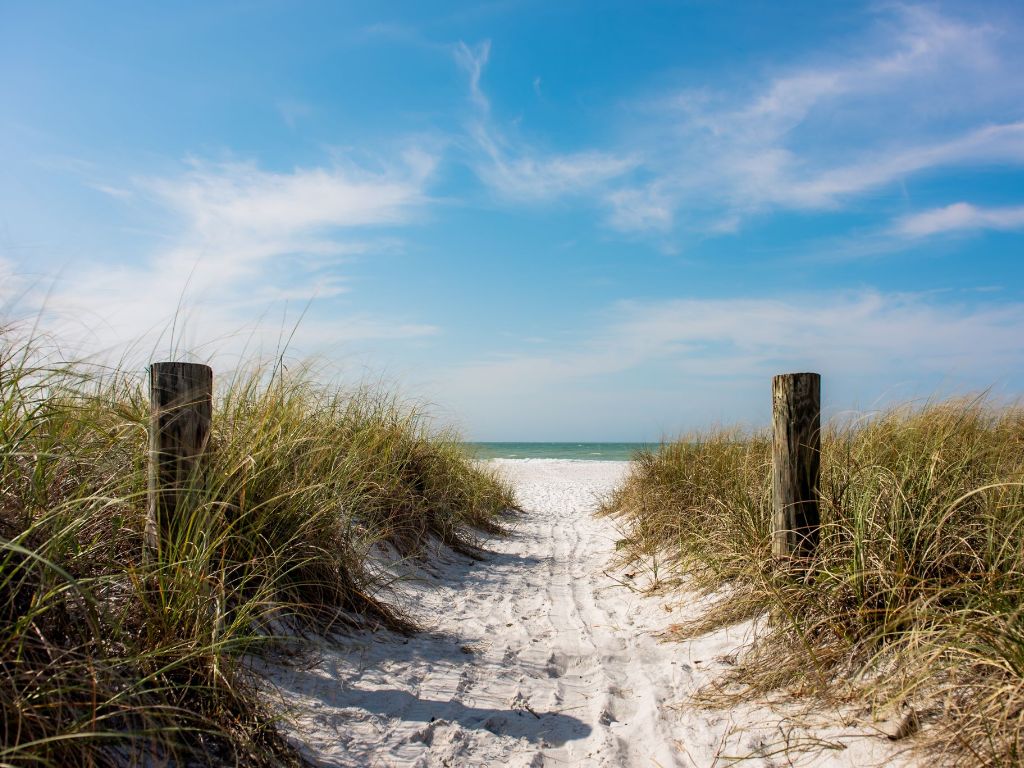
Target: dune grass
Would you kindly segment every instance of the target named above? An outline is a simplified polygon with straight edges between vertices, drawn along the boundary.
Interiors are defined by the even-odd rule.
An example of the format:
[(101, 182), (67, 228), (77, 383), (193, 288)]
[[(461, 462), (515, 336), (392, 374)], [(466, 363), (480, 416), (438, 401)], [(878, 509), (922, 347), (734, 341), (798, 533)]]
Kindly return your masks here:
[(455, 434), (432, 432), (422, 413), (369, 389), (340, 393), (317, 387), (308, 373), (255, 368), (217, 387), (207, 479), (182, 512), (176, 536), (157, 560), (144, 549), (148, 399), (143, 373), (49, 362), (40, 349), (8, 338), (0, 346), (0, 439), (2, 443), (2, 499), (0, 508), (0, 765), (246, 764), (286, 765), (300, 762), (277, 731), (242, 662), (246, 654), (274, 652), (279, 635), (326, 634), (357, 625), (409, 630), (411, 623), (388, 603), (380, 569), (373, 567), (374, 546), (386, 542), (408, 557), (426, 556), (425, 543), (433, 536), (458, 549), (472, 545), (473, 529), (494, 529), (498, 514), (514, 504), (510, 489), (496, 476), (466, 458)]
[(912, 721), (926, 724), (926, 745), (951, 764), (1019, 765), (1024, 756), (1024, 411), (970, 400), (899, 409), (823, 430), (821, 493), (822, 542), (806, 577), (798, 578), (772, 565), (770, 539), (770, 434), (722, 431), (692, 435), (636, 458), (626, 483), (604, 504), (604, 513), (620, 516), (627, 532), (626, 549), (633, 557), (668, 556), (684, 584), (708, 591), (725, 588), (729, 597), (696, 624), (676, 628), (681, 635), (700, 633), (744, 618), (769, 616), (766, 628), (723, 687), (703, 692), (704, 700), (718, 702), (754, 691), (790, 690), (871, 703), (877, 710), (912, 712)]

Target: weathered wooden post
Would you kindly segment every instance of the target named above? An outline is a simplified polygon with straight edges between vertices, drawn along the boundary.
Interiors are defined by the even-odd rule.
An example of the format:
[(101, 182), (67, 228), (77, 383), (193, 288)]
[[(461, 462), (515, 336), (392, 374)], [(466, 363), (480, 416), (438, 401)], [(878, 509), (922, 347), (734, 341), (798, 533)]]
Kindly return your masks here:
[(146, 543), (151, 548), (159, 552), (161, 543), (173, 539), (172, 532), (177, 524), (176, 515), (183, 500), (201, 478), (201, 459), (209, 439), (212, 414), (212, 369), (207, 365), (187, 363), (162, 362), (152, 364), (150, 371), (150, 440), (148, 486), (148, 515), (146, 529)]
[(772, 383), (773, 409), (773, 550), (774, 557), (789, 559), (810, 557), (819, 541), (820, 514), (819, 506), (820, 444), (820, 375), (816, 373), (793, 373), (774, 376)]

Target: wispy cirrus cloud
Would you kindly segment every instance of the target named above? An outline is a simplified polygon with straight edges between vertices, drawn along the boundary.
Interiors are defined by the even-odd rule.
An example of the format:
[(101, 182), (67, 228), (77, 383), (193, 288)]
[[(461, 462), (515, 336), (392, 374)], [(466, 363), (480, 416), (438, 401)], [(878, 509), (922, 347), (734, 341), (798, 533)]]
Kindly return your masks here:
[(852, 200), (925, 171), (954, 166), (980, 166), (991, 163), (1024, 164), (1024, 122), (1020, 122), (1018, 106), (1024, 90), (1014, 75), (1020, 61), (995, 28), (948, 17), (925, 6), (894, 6), (882, 14), (876, 29), (848, 52), (825, 55), (767, 80), (749, 93), (718, 92), (697, 88), (662, 96), (644, 106), (644, 115), (654, 126), (646, 131), (650, 180), (606, 193), (611, 225), (624, 230), (664, 230), (674, 223), (707, 231), (708, 211), (740, 219), (777, 209), (810, 210), (838, 209)]
[(592, 193), (635, 168), (639, 161), (633, 154), (590, 150), (568, 153), (544, 152), (499, 128), (492, 115), (490, 102), (480, 83), (492, 49), (489, 39), (473, 47), (461, 42), (454, 47), (454, 59), (469, 79), (469, 98), (476, 111), (466, 128), (472, 144), (471, 163), (480, 179), (504, 198), (521, 202), (539, 202), (564, 196)]
[[(343, 266), (346, 261), (395, 248), (395, 237), (381, 233), (412, 222), (427, 201), (425, 189), (437, 160), (423, 151), (409, 150), (394, 164), (375, 169), (338, 164), (280, 172), (265, 171), (253, 163), (210, 163), (191, 160), (189, 169), (177, 177), (137, 179), (133, 196), (145, 196), (158, 207), (172, 234), (146, 257), (124, 264), (85, 262), (70, 266), (51, 284), (41, 282), (18, 301), (24, 310), (41, 311), (45, 326), (62, 339), (83, 350), (116, 349), (131, 341), (144, 347), (164, 340), (172, 327), (178, 328), (174, 343), (183, 350), (201, 343), (231, 347), (230, 338), (248, 330), (250, 345), (277, 341), (284, 304), (300, 308), (313, 299), (328, 301), (348, 291)], [(399, 338), (437, 333), (435, 325), (353, 314), (329, 322), (310, 317), (301, 324), (301, 341), (313, 347), (325, 343), (366, 338)], [(264, 331), (251, 332), (262, 322), (269, 323)]]
[(1024, 165), (1024, 126), (1018, 107), (1024, 97), (1024, 86), (1015, 74), (1023, 63), (997, 27), (956, 18), (926, 5), (889, 5), (876, 12), (874, 27), (854, 38), (805, 54), (803, 62), (744, 79), (755, 86), (720, 91), (697, 84), (630, 104), (635, 124), (622, 130), (626, 143), (562, 153), (545, 151), (513, 130), (498, 126), (482, 81), (491, 52), (490, 42), (455, 45), (454, 58), (468, 79), (469, 100), (475, 111), (466, 128), (471, 147), (470, 162), (478, 177), (501, 196), (512, 201), (542, 201), (570, 195), (589, 196), (607, 207), (607, 225), (624, 232), (667, 233), (675, 229), (711, 234), (737, 231), (748, 218), (778, 210), (819, 211), (839, 209), (860, 198), (930, 170), (998, 164)]
[(332, 227), (351, 227), (402, 222), (407, 219), (412, 208), (424, 202), (424, 184), (435, 168), (437, 159), (421, 151), (412, 150), (405, 153), (400, 166), (377, 172), (343, 167), (298, 169), (285, 173), (267, 172), (250, 163), (210, 165), (195, 162), (189, 172), (175, 179), (144, 182), (188, 220), (196, 232), (207, 238), (225, 230), (231, 235), (286, 237)]
[(486, 40), (474, 46), (470, 46), (461, 41), (453, 48), (454, 58), (459, 67), (464, 70), (469, 80), (469, 93), (472, 103), (480, 110), (486, 114), (491, 109), (489, 100), (482, 90), (481, 83), (482, 74), (490, 56), (491, 48), (491, 40)]
[(921, 171), (955, 165), (998, 163), (1024, 164), (1024, 121), (976, 128), (950, 140), (875, 153), (867, 153), (858, 162), (834, 167), (823, 171), (814, 177), (805, 179), (793, 179), (773, 195), (764, 195), (766, 201), (797, 208), (832, 207), (844, 198), (868, 191)]
[(894, 224), (893, 231), (897, 234), (910, 237), (924, 237), (958, 231), (980, 230), (985, 229), (1011, 231), (1024, 229), (1024, 206), (992, 207), (979, 207), (966, 202), (959, 202), (943, 207), (934, 209), (903, 217)]

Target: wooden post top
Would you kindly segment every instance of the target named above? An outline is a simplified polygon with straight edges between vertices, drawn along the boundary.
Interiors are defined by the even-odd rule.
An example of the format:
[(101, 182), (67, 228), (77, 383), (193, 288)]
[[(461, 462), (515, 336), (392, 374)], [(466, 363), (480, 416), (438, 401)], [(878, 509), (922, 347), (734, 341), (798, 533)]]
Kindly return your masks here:
[(213, 371), (209, 365), (198, 363), (167, 361), (151, 363), (150, 368), (151, 375), (163, 375), (178, 376), (186, 380), (193, 381), (200, 386), (207, 381), (212, 381)]

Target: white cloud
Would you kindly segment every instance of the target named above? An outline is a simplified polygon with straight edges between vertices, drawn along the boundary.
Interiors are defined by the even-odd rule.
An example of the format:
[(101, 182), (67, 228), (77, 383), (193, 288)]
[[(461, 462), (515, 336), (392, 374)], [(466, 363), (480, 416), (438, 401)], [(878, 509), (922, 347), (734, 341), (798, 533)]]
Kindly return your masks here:
[[(415, 149), (404, 154), (399, 164), (378, 170), (337, 166), (269, 173), (252, 163), (212, 164), (193, 162), (191, 169), (179, 177), (139, 180), (137, 190), (155, 198), (171, 221), (168, 246), (155, 249), (149, 256), (126, 264), (82, 263), (68, 267), (48, 285), (40, 281), (17, 302), (22, 312), (43, 311), (44, 325), (57, 337), (79, 351), (120, 350), (130, 341), (141, 347), (170, 344), (169, 333), (173, 326), (179, 348), (226, 348), (257, 326), (255, 346), (273, 345), (287, 321), (283, 305), (294, 306), (293, 315), (312, 299), (327, 301), (349, 290), (340, 268), (346, 260), (394, 248), (394, 239), (373, 234), (368, 228), (408, 224), (426, 202), (425, 189), (435, 165), (435, 158)], [(436, 333), (435, 327), (400, 319), (390, 323), (383, 318), (355, 317), (318, 320), (315, 312), (301, 323), (300, 338), (307, 346), (359, 338), (413, 337)]]
[(710, 231), (707, 221), (742, 218), (776, 208), (811, 210), (841, 207), (855, 198), (927, 170), (952, 166), (1024, 163), (1024, 122), (1019, 122), (1019, 106), (1024, 90), (1017, 76), (1019, 58), (995, 28), (954, 19), (925, 6), (891, 6), (880, 15), (876, 29), (845, 50), (842, 44), (764, 82), (749, 93), (716, 92), (705, 88), (688, 88), (646, 104), (631, 144), (649, 147), (643, 166), (651, 178), (604, 193), (612, 226), (624, 230), (665, 230), (667, 220), (691, 229)]
[(454, 47), (454, 54), (456, 62), (469, 76), (470, 99), (481, 110), (487, 113), (490, 109), (490, 104), (480, 85), (482, 74), (490, 55), (491, 44), (490, 40), (486, 40), (481, 43), (472, 47), (461, 41)]
[(965, 202), (960, 202), (947, 206), (904, 217), (898, 220), (893, 229), (897, 234), (913, 237), (925, 237), (937, 234), (963, 230), (991, 229), (1000, 230), (1013, 230), (1024, 229), (1024, 206), (1018, 206), (991, 208), (980, 208)]
[(197, 163), (191, 172), (178, 179), (153, 181), (150, 185), (176, 210), (187, 217), (195, 229), (208, 239), (225, 230), (231, 238), (241, 235), (260, 237), (292, 236), (320, 228), (360, 226), (401, 222), (407, 218), (412, 207), (423, 202), (423, 185), (435, 167), (435, 159), (421, 152), (411, 151), (405, 154), (403, 167), (375, 173), (355, 169), (325, 168), (297, 169), (289, 173), (273, 173), (261, 170), (251, 163), (212, 166)]
[(706, 378), (737, 374), (736, 359), (744, 361), (743, 373), (750, 375), (772, 370), (777, 364), (826, 364), (833, 368), (873, 370), (911, 365), (941, 372), (971, 366), (997, 368), (1002, 361), (1024, 359), (1019, 342), (1024, 326), (1024, 304), (972, 308), (931, 301), (926, 295), (869, 292), (804, 296), (787, 299), (685, 299), (655, 302), (624, 301), (613, 306), (609, 313), (614, 319), (573, 351), (561, 350), (549, 356), (510, 357), (472, 365), (464, 372), (495, 379), (528, 380), (538, 385), (545, 379), (570, 380), (625, 371), (656, 360), (672, 360), (690, 375)]
[(655, 182), (645, 187), (618, 189), (607, 192), (606, 199), (611, 207), (610, 223), (616, 228), (625, 231), (642, 230), (669, 231), (674, 223), (674, 201), (671, 195), (663, 191), (662, 186)]
[[(482, 74), (490, 56), (490, 40), (471, 47), (460, 41), (453, 53), (457, 63), (468, 74), (470, 99), (477, 112), (468, 124), (468, 134), (472, 142), (471, 163), (478, 176), (490, 187), (507, 199), (526, 202), (540, 202), (563, 196), (590, 192), (627, 173), (638, 165), (638, 159), (630, 153), (619, 154), (592, 150), (568, 153), (545, 152), (511, 136), (497, 126), (491, 112), (490, 102), (481, 85)], [(539, 78), (534, 81), (534, 88), (539, 90)]]
[(1017, 340), (1024, 327), (1024, 304), (974, 308), (939, 302), (926, 296), (910, 294), (885, 294), (873, 292), (794, 297), (788, 300), (744, 299), (681, 300), (652, 304), (628, 302), (617, 307), (624, 319), (614, 324), (612, 336), (624, 347), (649, 349), (651, 355), (677, 355), (680, 345), (688, 351), (679, 362), (691, 375), (714, 376), (735, 374), (734, 358), (746, 360), (748, 374), (768, 371), (778, 364), (824, 366), (834, 370), (865, 372), (913, 367), (923, 373), (954, 371), (976, 366), (983, 377), (986, 366), (992, 374), (1008, 361), (1024, 359)]
[(978, 128), (951, 140), (867, 155), (856, 163), (838, 166), (822, 172), (815, 177), (801, 180), (793, 179), (782, 185), (776, 194), (766, 194), (764, 199), (786, 205), (811, 208), (835, 205), (844, 197), (861, 193), (923, 170), (961, 164), (997, 162), (1024, 163), (1024, 121)]
[(741, 81), (754, 86), (726, 92), (696, 84), (634, 105), (633, 125), (619, 128), (627, 138), (616, 146), (595, 147), (567, 153), (549, 151), (523, 136), (519, 125), (501, 125), (482, 82), (492, 50), (489, 40), (474, 46), (460, 43), (454, 48), (455, 60), (468, 77), (469, 100), (475, 111), (467, 125), (470, 165), (485, 184), (509, 201), (541, 202), (572, 195), (593, 197), (608, 209), (607, 224), (620, 231), (664, 234), (675, 229), (714, 234), (737, 231), (749, 217), (778, 209), (810, 211), (842, 208), (855, 199), (934, 169), (1024, 163), (1024, 125), (1019, 112), (1024, 86), (1016, 74), (1023, 62), (1000, 29), (954, 17), (927, 5), (886, 5), (877, 10), (871, 27), (849, 40), (829, 40), (827, 46), (804, 55), (798, 63), (770, 74), (749, 74)]
[[(436, 375), (438, 391), (472, 423), (500, 438), (514, 424), (525, 434), (548, 435), (554, 439), (576, 439), (592, 433), (596, 413), (600, 427), (631, 440), (641, 433), (656, 438), (649, 430), (706, 427), (711, 420), (764, 419), (765, 384), (772, 375), (789, 370), (819, 370), (825, 377), (832, 408), (847, 408), (885, 398), (903, 400), (907, 391), (891, 392), (899, 382), (914, 382), (913, 396), (934, 394), (929, 388), (951, 383), (960, 389), (985, 388), (1013, 374), (1024, 361), (1019, 339), (1024, 335), (1024, 303), (972, 305), (941, 301), (937, 296), (869, 292), (798, 295), (783, 299), (744, 298), (629, 301), (614, 304), (589, 336), (566, 344), (473, 362)], [(501, 401), (501, 419), (487, 410)], [(549, 434), (552, 424), (557, 424), (561, 435)], [(631, 402), (649, 396), (647, 403)]]
[(636, 165), (635, 160), (600, 152), (588, 151), (565, 154), (542, 154), (523, 146), (517, 146), (489, 126), (482, 123), (471, 127), (471, 136), (475, 139), (480, 152), (475, 169), (480, 178), (504, 197), (519, 201), (536, 202), (590, 191), (626, 173)]

